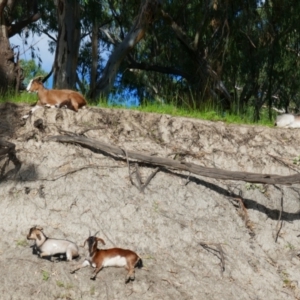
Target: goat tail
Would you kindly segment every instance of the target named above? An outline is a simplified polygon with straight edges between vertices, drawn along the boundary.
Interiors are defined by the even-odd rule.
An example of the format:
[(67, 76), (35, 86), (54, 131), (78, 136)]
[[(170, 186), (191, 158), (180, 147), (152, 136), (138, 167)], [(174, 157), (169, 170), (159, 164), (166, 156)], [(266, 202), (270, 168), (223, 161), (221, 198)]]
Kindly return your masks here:
[(141, 258), (139, 257), (135, 265), (135, 267), (140, 268), (138, 269), (143, 268), (143, 262)]

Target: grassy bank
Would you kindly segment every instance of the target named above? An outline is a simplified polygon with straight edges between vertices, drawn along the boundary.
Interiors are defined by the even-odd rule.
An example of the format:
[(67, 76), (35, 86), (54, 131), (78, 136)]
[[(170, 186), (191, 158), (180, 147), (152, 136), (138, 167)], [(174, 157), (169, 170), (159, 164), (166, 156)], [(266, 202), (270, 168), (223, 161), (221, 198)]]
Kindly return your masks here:
[[(95, 106), (99, 107), (114, 108), (118, 108), (136, 110), (143, 112), (148, 112), (164, 114), (168, 114), (174, 116), (186, 117), (195, 118), (214, 121), (222, 121), (227, 123), (244, 124), (256, 124), (268, 126), (273, 126), (274, 120), (270, 121), (268, 117), (268, 113), (266, 109), (262, 109), (261, 114), (261, 120), (257, 123), (253, 123), (253, 111), (250, 107), (245, 114), (241, 115), (236, 115), (226, 112), (220, 112), (211, 108), (200, 110), (196, 110), (182, 107), (178, 107), (174, 105), (170, 104), (153, 103), (147, 104), (141, 106), (133, 107), (129, 107), (117, 105), (108, 105), (107, 101), (101, 101)], [(34, 104), (37, 100), (36, 94), (30, 94), (26, 92), (22, 92), (22, 93), (15, 95), (12, 93), (0, 98), (0, 103), (8, 102), (19, 103)]]

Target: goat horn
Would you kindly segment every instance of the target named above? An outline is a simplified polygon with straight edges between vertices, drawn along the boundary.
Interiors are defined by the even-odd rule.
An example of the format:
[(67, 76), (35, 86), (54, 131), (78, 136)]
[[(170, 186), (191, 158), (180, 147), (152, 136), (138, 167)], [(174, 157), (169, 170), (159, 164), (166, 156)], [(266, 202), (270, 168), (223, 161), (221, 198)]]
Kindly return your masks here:
[(98, 230), (94, 235), (94, 238), (99, 232)]
[(87, 240), (88, 240), (87, 238), (84, 242), (83, 246), (82, 247), (84, 248)]

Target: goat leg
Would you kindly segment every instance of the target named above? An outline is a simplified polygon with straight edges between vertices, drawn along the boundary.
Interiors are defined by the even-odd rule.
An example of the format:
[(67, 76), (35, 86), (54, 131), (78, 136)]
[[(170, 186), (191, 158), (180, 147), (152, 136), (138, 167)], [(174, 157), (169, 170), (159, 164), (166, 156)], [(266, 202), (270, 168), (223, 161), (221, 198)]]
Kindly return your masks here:
[(51, 262), (52, 262), (52, 255), (46, 252), (42, 252), (39, 254), (40, 258), (47, 257), (49, 257)]
[(78, 270), (85, 267), (90, 265), (90, 262), (88, 260), (84, 260), (84, 262), (76, 267), (76, 268), (69, 272), (72, 274), (76, 272)]
[(90, 278), (91, 280), (95, 280), (98, 273), (103, 267), (101, 265), (100, 267), (96, 267), (96, 268), (93, 273), (93, 274)]
[(125, 278), (125, 283), (131, 282), (130, 281), (130, 280), (134, 281), (135, 279), (135, 272), (134, 268), (126, 268), (126, 269), (128, 272)]

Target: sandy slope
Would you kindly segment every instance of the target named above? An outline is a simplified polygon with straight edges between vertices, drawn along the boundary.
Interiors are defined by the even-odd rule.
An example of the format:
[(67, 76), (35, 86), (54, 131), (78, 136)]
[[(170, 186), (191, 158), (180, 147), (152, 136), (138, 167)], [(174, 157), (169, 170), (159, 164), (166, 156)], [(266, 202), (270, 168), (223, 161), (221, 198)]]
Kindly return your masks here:
[[(51, 109), (40, 110), (24, 123), (19, 118), (28, 111), (28, 107), (7, 104), (0, 107), (0, 137), (16, 144), (16, 156), (18, 161), (9, 161), (7, 156), (0, 158), (0, 228), (1, 232), (0, 249), (0, 287), (1, 299), (289, 299), (300, 298), (300, 278), (298, 254), (300, 221), (299, 185), (286, 186), (274, 186), (250, 185), (243, 182), (219, 181), (172, 170), (161, 170), (151, 181), (144, 194), (131, 184), (126, 161), (76, 145), (47, 142), (45, 137), (68, 132), (79, 134), (128, 149), (163, 157), (172, 157), (210, 167), (234, 170), (288, 175), (299, 171), (299, 167), (293, 163), (293, 159), (300, 155), (299, 147), (300, 131), (248, 126), (236, 126), (190, 119), (127, 111), (90, 108), (76, 113), (71, 111)], [(124, 285), (125, 269), (109, 268), (101, 271), (95, 282), (89, 279), (92, 269), (86, 268), (73, 275), (68, 273), (77, 262), (51, 262), (33, 255), (31, 245), (26, 239), (29, 228), (34, 225), (41, 225), (49, 237), (66, 238), (82, 245), (90, 230), (98, 233), (106, 242), (106, 248), (117, 246), (132, 249), (139, 253), (143, 259), (145, 268), (136, 271), (136, 281)], [(144, 182), (155, 168), (141, 164), (139, 169)], [(241, 191), (247, 210), (242, 212), (236, 199)], [(42, 119), (44, 128), (38, 129), (33, 125), (37, 119)], [(283, 194), (282, 222), (278, 222)], [(86, 249), (80, 248), (82, 259), (86, 254)], [(275, 240), (279, 229), (281, 229), (276, 244)], [(249, 220), (247, 227), (244, 220), (248, 216)]]

